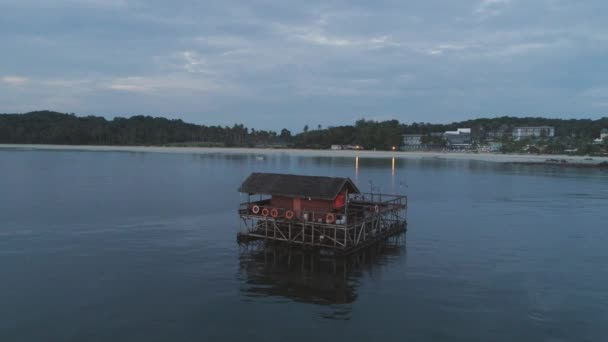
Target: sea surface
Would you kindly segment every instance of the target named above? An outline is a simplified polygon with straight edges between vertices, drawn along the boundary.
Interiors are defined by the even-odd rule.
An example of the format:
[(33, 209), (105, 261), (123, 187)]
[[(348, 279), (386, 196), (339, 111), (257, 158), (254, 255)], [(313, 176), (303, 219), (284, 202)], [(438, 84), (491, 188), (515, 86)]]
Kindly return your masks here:
[[(381, 159), (242, 155), (0, 150), (0, 341), (502, 341), (608, 341), (608, 171), (585, 170), (434, 159)], [(253, 171), (351, 177), (361, 189), (409, 195), (408, 233), (354, 258), (332, 259), (295, 251), (238, 246), (235, 236), (241, 227), (236, 210), (245, 197), (236, 192), (239, 184)]]

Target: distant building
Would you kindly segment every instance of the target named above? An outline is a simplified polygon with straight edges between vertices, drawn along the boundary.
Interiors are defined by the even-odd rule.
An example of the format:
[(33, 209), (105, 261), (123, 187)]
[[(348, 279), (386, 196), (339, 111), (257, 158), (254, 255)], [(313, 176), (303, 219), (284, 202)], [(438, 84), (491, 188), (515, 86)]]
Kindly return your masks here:
[(537, 127), (517, 127), (513, 129), (512, 135), (514, 140), (518, 141), (522, 139), (528, 138), (545, 137), (555, 137), (555, 131), (554, 127), (548, 126), (539, 126)]
[[(429, 134), (406, 134), (402, 135), (402, 143), (400, 149), (404, 151), (421, 150), (430, 150), (441, 149), (445, 148), (444, 139), (444, 133), (438, 132), (434, 132)], [(423, 142), (424, 137), (429, 138), (426, 142)]]
[(402, 150), (417, 150), (423, 148), (422, 141), (423, 134), (405, 134), (403, 135), (402, 144)]
[(608, 129), (605, 128), (601, 130), (600, 137), (594, 140), (593, 144), (602, 144), (605, 138), (608, 138)]
[(359, 145), (331, 145), (330, 149), (333, 150), (359, 150), (363, 149), (363, 147)]
[(469, 128), (458, 128), (457, 131), (447, 131), (443, 134), (447, 141), (448, 147), (452, 149), (468, 149), (472, 146), (471, 129)]
[(471, 129), (469, 128), (458, 128), (457, 131), (447, 131), (443, 134), (446, 135), (451, 134), (453, 135), (468, 134), (470, 135), (471, 133)]
[(509, 135), (510, 132), (506, 129), (500, 128), (502, 129), (488, 131), (485, 138), (489, 141), (492, 141), (499, 140)]
[(343, 145), (343, 149), (350, 150), (362, 150), (363, 148), (362, 146), (358, 145)]
[(502, 144), (497, 142), (490, 142), (486, 144), (478, 147), (478, 151), (481, 152), (486, 152), (493, 153), (500, 152), (502, 148)]

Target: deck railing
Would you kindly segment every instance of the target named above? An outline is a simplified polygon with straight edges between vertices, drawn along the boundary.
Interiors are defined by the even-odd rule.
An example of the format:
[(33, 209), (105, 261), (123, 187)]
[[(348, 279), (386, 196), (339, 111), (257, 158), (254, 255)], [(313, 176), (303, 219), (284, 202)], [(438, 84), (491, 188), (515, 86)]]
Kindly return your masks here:
[[(407, 196), (372, 193), (365, 193), (351, 196), (344, 207), (338, 209), (322, 211), (316, 210), (310, 210), (304, 207), (300, 212), (300, 217), (296, 216), (294, 210), (290, 208), (283, 208), (270, 205), (270, 199), (246, 202), (241, 203), (239, 207), (239, 214), (269, 219), (276, 219), (287, 220), (297, 222), (311, 222), (322, 224), (327, 224), (349, 226), (351, 223), (356, 224), (360, 221), (365, 219), (366, 212), (377, 214), (381, 214), (407, 209)], [(286, 219), (286, 213), (291, 210), (294, 214), (293, 219)], [(332, 221), (328, 220), (328, 213), (333, 215)], [(258, 213), (254, 212), (254, 206), (258, 206)], [(271, 215), (274, 209), (276, 209), (276, 216)]]
[[(407, 196), (371, 194), (364, 194), (350, 195), (343, 208), (336, 210), (311, 210), (305, 207), (298, 211), (299, 217), (294, 214), (293, 218), (289, 219), (285, 216), (288, 211), (293, 211), (293, 208), (285, 208), (273, 207), (269, 199), (240, 203), (239, 212), (246, 230), (243, 234), (238, 235), (239, 241), (269, 240), (309, 246), (331, 248), (336, 250), (351, 251), (364, 247), (398, 232), (404, 231), (406, 224)], [(334, 216), (328, 218), (328, 213)]]

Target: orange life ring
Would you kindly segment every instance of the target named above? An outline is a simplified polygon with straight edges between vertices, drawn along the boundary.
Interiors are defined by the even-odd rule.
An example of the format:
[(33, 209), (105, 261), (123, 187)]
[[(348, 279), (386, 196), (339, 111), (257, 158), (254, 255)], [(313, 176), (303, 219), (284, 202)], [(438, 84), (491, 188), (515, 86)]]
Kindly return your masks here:
[(290, 220), (293, 219), (294, 215), (294, 212), (292, 210), (288, 210), (285, 214), (285, 217)]
[(334, 223), (335, 219), (335, 215), (332, 213), (328, 213), (326, 216), (326, 222), (329, 223)]
[(258, 214), (260, 211), (260, 207), (258, 205), (254, 205), (252, 208), (252, 212), (255, 214)]
[(279, 213), (277, 208), (272, 208), (270, 212), (270, 215), (274, 218), (278, 217)]
[(269, 215), (269, 211), (268, 208), (263, 208), (262, 210), (262, 214), (263, 216), (267, 216)]

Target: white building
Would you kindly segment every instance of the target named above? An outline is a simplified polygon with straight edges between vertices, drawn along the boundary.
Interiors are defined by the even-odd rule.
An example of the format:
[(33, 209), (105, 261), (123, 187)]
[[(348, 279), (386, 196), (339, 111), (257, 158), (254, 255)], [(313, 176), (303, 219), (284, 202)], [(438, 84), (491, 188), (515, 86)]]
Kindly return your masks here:
[(404, 134), (403, 137), (403, 146), (407, 147), (410, 146), (415, 147), (413, 146), (418, 146), (422, 145), (422, 139), (423, 135), (421, 134)]
[(513, 139), (517, 141), (525, 138), (546, 137), (554, 137), (555, 133), (554, 127), (548, 126), (540, 126), (536, 127), (518, 127), (514, 128), (512, 133)]
[(445, 131), (444, 136), (447, 140), (448, 145), (453, 148), (467, 148), (471, 147), (472, 143), (471, 134), (471, 128), (459, 128), (455, 131)]
[(608, 129), (602, 129), (601, 134), (600, 132), (600, 137), (594, 140), (594, 144), (602, 144), (605, 138), (608, 138)]
[(363, 148), (362, 146), (358, 145), (331, 145), (330, 149), (333, 150), (362, 150)]

